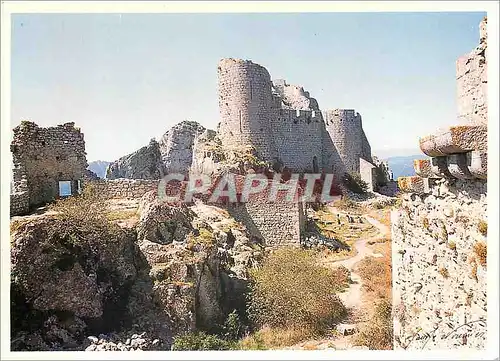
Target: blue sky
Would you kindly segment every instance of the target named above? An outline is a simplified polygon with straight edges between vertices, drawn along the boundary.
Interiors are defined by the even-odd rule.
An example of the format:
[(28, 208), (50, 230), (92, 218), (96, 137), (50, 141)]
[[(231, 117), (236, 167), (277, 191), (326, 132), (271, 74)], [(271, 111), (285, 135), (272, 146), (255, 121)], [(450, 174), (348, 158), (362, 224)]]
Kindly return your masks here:
[(12, 15), (12, 127), (25, 118), (44, 126), (54, 125), (73, 120), (85, 134), (88, 160), (114, 160), (147, 144), (151, 138), (160, 136), (173, 125), (185, 119), (194, 120), (214, 130), (219, 120), (217, 90), (217, 61), (224, 57), (249, 59), (266, 67), (273, 78), (285, 78), (288, 83), (301, 85), (317, 99), (321, 109), (354, 108), (362, 115), (364, 128), (374, 153), (384, 156), (418, 151), (418, 137), (444, 126), (453, 124), (456, 119), (456, 100), (455, 61), (459, 56), (471, 51), (479, 42), (478, 25), (485, 12), (453, 13), (357, 13), (247, 14), (18, 14)]

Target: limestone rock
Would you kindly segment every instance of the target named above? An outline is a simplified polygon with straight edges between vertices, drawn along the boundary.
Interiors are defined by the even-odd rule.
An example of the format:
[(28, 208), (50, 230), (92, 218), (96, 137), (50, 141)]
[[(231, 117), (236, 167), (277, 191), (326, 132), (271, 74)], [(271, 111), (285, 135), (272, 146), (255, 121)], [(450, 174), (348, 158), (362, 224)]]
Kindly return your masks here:
[(165, 168), (166, 173), (178, 173), (187, 174), (192, 164), (194, 143), (197, 136), (203, 133), (206, 129), (198, 123), (193, 121), (184, 121), (170, 128), (161, 138), (159, 142), (159, 147), (161, 155), (161, 159)]
[(151, 139), (150, 143), (137, 151), (123, 157), (108, 165), (106, 172), (106, 178), (109, 179), (125, 178), (136, 179), (159, 179), (163, 177), (165, 173), (165, 169), (163, 164), (158, 141)]

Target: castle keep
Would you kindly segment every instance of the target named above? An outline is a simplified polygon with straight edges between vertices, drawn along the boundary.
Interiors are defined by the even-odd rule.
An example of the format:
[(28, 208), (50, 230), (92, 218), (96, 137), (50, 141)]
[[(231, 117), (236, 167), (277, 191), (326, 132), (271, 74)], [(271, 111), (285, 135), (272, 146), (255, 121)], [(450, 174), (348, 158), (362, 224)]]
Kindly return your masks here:
[[(340, 176), (347, 172), (362, 172), (360, 167), (369, 167), (372, 162), (370, 146), (362, 128), (361, 116), (353, 110), (344, 110), (340, 109), (321, 111), (317, 101), (301, 87), (287, 84), (284, 80), (271, 80), (269, 72), (263, 67), (250, 61), (231, 59), (222, 59), (218, 66), (219, 88), (219, 104), (221, 120), (218, 130), (223, 146), (228, 148), (244, 145), (254, 147), (261, 158), (275, 164), (281, 164), (295, 172), (320, 172), (333, 173)], [(366, 161), (361, 166), (360, 158)], [(372, 185), (372, 179), (365, 179)]]

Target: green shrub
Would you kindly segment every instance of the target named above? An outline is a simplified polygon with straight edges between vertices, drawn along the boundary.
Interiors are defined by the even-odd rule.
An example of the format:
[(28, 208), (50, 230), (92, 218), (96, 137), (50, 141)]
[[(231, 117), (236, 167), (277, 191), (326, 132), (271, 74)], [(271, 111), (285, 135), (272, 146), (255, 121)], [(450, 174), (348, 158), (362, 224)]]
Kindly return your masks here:
[(345, 173), (342, 180), (344, 185), (345, 186), (351, 191), (355, 193), (362, 194), (367, 192), (368, 190), (368, 184), (364, 181), (362, 179), (360, 174), (358, 173)]
[(236, 346), (232, 342), (222, 339), (215, 335), (207, 334), (203, 332), (194, 332), (179, 336), (174, 338), (174, 342), (171, 350), (178, 351), (186, 351), (209, 350), (231, 350)]
[(224, 323), (223, 328), (223, 332), (225, 340), (235, 340), (239, 339), (242, 335), (244, 328), (239, 316), (236, 310), (235, 310), (229, 314)]
[(290, 247), (276, 250), (268, 255), (260, 268), (251, 271), (251, 293), (249, 309), (250, 319), (259, 326), (280, 327), (296, 327), (309, 328), (317, 332), (321, 332), (332, 323), (345, 315), (346, 309), (335, 293), (344, 287), (344, 278), (339, 276), (333, 271), (317, 264), (312, 252), (296, 248)]

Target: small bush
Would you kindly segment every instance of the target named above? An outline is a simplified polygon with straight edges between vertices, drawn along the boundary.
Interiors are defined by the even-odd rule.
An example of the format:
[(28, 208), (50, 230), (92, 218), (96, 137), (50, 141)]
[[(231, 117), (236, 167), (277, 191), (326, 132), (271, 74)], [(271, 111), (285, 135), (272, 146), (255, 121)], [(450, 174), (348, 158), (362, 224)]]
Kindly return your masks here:
[(359, 346), (366, 346), (371, 350), (389, 350), (393, 348), (393, 331), (392, 308), (391, 302), (385, 299), (378, 302), (370, 319), (354, 338), (353, 344)]
[(320, 333), (328, 325), (344, 316), (346, 312), (344, 305), (334, 293), (342, 289), (344, 281), (337, 279), (335, 272), (317, 264), (315, 258), (311, 252), (296, 248), (289, 247), (276, 250), (267, 256), (260, 269), (252, 270), (251, 275), (251, 294), (249, 312), (251, 318), (258, 326), (310, 328)]
[(392, 280), (392, 270), (390, 260), (389, 258), (382, 258), (366, 257), (360, 261), (355, 272), (359, 274), (363, 281), (364, 286), (368, 292), (372, 292), (376, 293), (378, 297), (389, 299), (391, 298)]
[(448, 248), (450, 248), (452, 250), (456, 250), (456, 243), (452, 241), (453, 242), (449, 242), (448, 244)]
[(49, 211), (57, 212), (56, 217), (64, 221), (68, 221), (77, 225), (81, 222), (86, 223), (105, 224), (109, 221), (108, 216), (110, 212), (109, 207), (101, 195), (92, 184), (85, 184), (82, 194), (56, 200), (55, 202), (48, 207)]
[(367, 192), (368, 190), (368, 184), (363, 180), (362, 179), (360, 174), (358, 173), (345, 173), (343, 177), (342, 182), (346, 188), (355, 193), (359, 194), (363, 194)]
[(425, 216), (422, 220), (422, 224), (425, 229), (428, 230), (429, 230), (430, 225), (429, 222), (428, 218), (426, 217)]
[(265, 327), (242, 339), (238, 344), (238, 348), (244, 350), (260, 350), (275, 349), (294, 345), (311, 337), (314, 335), (314, 331), (310, 329), (301, 327), (285, 328), (273, 328)]
[(242, 323), (238, 314), (235, 310), (228, 315), (223, 326), (223, 332), (225, 340), (235, 340), (239, 339), (242, 335), (244, 328)]
[(203, 332), (195, 332), (180, 336), (175, 338), (173, 343), (172, 350), (177, 351), (187, 351), (210, 350), (230, 350), (234, 348), (234, 343), (222, 339), (214, 335), (207, 334)]
[(443, 267), (439, 269), (439, 272), (444, 278), (448, 278), (449, 277), (449, 273), (447, 269)]
[(487, 236), (487, 229), (488, 227), (487, 222), (486, 222), (482, 220), (478, 222), (478, 229), (480, 233), (484, 236)]
[(473, 246), (473, 250), (480, 265), (484, 267), (486, 266), (487, 260), (487, 247), (485, 243), (483, 242), (478, 242)]

